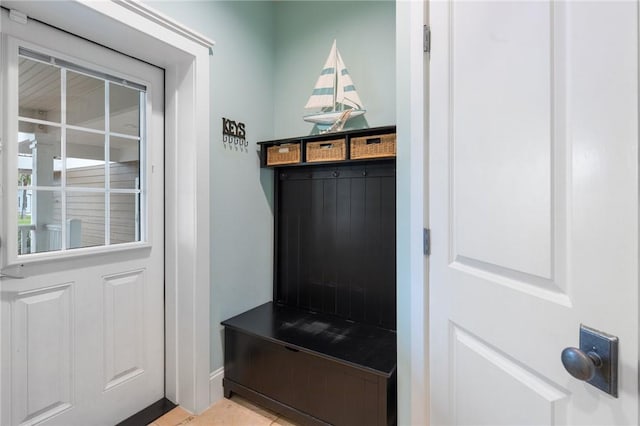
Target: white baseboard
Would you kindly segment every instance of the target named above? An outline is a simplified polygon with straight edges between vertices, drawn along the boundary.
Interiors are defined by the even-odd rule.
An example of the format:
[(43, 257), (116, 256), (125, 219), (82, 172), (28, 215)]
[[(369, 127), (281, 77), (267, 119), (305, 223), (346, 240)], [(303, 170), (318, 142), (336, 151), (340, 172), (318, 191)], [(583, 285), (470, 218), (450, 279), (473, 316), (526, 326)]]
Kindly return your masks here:
[(209, 381), (210, 397), (210, 404), (213, 404), (220, 400), (224, 398), (223, 391), (223, 385), (224, 367), (222, 367), (210, 373)]

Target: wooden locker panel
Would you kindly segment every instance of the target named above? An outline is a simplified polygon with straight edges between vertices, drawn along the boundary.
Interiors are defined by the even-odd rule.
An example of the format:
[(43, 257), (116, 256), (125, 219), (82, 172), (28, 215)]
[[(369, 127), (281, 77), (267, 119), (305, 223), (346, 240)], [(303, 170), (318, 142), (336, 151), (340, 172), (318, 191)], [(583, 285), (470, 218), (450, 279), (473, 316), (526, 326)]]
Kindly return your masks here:
[(318, 312), (327, 313), (393, 330), (396, 326), (395, 293), (396, 289), (395, 230), (395, 161), (381, 161), (373, 163), (283, 168), (276, 172), (276, 237), (275, 300), (286, 305)]

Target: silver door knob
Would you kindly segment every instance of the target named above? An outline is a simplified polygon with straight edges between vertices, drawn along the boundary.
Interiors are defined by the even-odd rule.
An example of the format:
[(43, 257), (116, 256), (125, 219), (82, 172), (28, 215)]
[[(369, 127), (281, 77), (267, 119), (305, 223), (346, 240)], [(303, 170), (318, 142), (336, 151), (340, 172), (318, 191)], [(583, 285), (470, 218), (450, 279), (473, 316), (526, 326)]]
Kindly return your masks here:
[(586, 352), (580, 349), (573, 347), (568, 347), (563, 350), (561, 356), (562, 363), (567, 371), (574, 377), (580, 380), (587, 381), (591, 380), (595, 376), (596, 372), (602, 365), (602, 360), (598, 354), (592, 351)]

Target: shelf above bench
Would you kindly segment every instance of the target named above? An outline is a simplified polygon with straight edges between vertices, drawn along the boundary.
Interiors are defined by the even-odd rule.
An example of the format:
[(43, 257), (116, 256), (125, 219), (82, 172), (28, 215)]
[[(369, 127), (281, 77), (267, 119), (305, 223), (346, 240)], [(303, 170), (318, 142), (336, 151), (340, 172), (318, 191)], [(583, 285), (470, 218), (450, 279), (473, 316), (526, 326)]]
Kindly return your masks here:
[(395, 158), (396, 152), (396, 142), (395, 138), (396, 126), (384, 126), (373, 128), (352, 130), (299, 137), (259, 142), (261, 167), (286, 167), (299, 165), (320, 164), (345, 163), (383, 159)]

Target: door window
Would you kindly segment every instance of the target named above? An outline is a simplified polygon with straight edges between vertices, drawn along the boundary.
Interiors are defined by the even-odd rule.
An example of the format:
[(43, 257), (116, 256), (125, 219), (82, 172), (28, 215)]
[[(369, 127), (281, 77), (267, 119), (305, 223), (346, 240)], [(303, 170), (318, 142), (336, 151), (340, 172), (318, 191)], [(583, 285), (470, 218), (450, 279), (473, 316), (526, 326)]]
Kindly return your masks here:
[(144, 198), (145, 191), (143, 154), (145, 147), (144, 116), (146, 101), (146, 87), (37, 52), (20, 48), (18, 71), (18, 110), (17, 165), (18, 255), (138, 242), (144, 240)]

